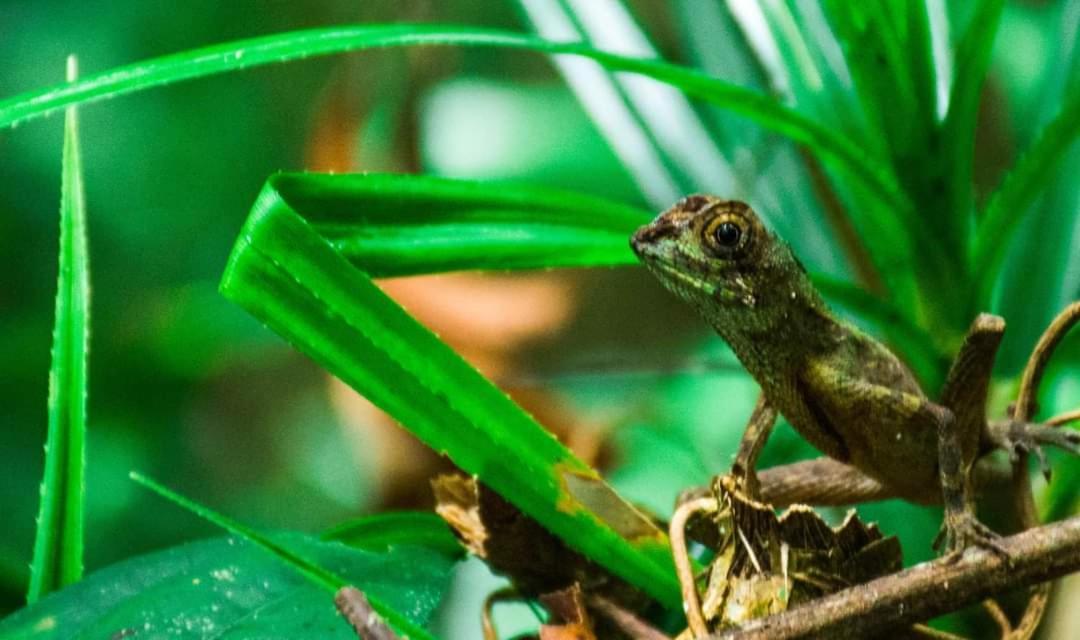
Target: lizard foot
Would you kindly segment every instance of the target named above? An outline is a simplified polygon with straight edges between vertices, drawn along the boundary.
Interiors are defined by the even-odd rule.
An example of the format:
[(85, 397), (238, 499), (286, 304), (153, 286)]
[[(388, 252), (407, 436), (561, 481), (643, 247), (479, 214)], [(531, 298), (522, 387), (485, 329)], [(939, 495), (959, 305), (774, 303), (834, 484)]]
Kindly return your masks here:
[(1000, 536), (980, 522), (973, 513), (966, 511), (951, 513), (947, 512), (941, 528), (933, 543), (933, 549), (938, 550), (944, 549), (945, 557), (951, 562), (958, 560), (968, 546), (976, 546), (993, 552), (1006, 561), (1010, 560), (1009, 552), (999, 543)]
[(1076, 456), (1080, 456), (1080, 432), (1071, 429), (1058, 427), (1053, 425), (1012, 420), (992, 421), (988, 426), (988, 436), (996, 447), (1007, 452), (1011, 461), (1015, 462), (1021, 452), (1031, 452), (1037, 457), (1042, 473), (1048, 482), (1051, 477), (1051, 469), (1042, 445), (1058, 447)]

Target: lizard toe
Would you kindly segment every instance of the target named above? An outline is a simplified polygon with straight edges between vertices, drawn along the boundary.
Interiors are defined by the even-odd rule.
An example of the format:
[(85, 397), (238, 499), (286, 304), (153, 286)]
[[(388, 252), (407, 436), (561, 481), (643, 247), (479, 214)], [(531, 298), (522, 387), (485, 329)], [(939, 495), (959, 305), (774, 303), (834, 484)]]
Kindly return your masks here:
[(964, 512), (952, 515), (947, 514), (945, 520), (934, 542), (934, 549), (943, 550), (946, 561), (953, 562), (959, 559), (967, 548), (974, 546), (990, 551), (1007, 561), (1011, 560), (1008, 550), (1000, 544), (1001, 536), (982, 523), (972, 513)]

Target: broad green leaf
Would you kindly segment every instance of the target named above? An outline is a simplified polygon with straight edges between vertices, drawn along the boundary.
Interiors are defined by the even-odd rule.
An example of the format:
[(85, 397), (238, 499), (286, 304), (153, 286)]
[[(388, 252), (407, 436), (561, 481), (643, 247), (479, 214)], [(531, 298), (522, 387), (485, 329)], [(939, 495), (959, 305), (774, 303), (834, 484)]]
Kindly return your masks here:
[[(352, 583), (335, 571), (327, 568), (327, 563), (320, 561), (288, 544), (280, 544), (271, 538), (230, 519), (178, 494), (154, 481), (136, 472), (130, 472), (131, 479), (177, 505), (253, 544), (308, 580), (311, 584), (321, 588), (331, 597), (341, 588)], [(431, 637), (412, 621), (407, 613), (410, 608), (398, 609), (385, 602), (378, 592), (366, 594), (373, 610), (400, 633), (405, 634), (407, 638), (422, 639)], [(364, 582), (351, 585), (364, 590), (368, 588)]]
[[(281, 175), (270, 181), (248, 217), (222, 280), (221, 291), (394, 417), (435, 450), (446, 453), (461, 468), (476, 475), (527, 514), (535, 518), (570, 545), (672, 608), (681, 602), (664, 533), (612, 491), (590, 467), (581, 462), (513, 402), (375, 286), (368, 274), (354, 267), (318, 230), (346, 232), (343, 217), (382, 219), (394, 211), (405, 221), (412, 211), (421, 220), (440, 211), (437, 200), (429, 207), (413, 207), (411, 201), (389, 192), (385, 201), (373, 203), (371, 214), (341, 198), (342, 192), (330, 189), (330, 179), (315, 179), (316, 188), (305, 187), (299, 179)], [(375, 272), (393, 270), (388, 248), (369, 254), (357, 243), (350, 244), (350, 258)], [(566, 223), (576, 214), (552, 205), (538, 208), (535, 219)], [(540, 266), (551, 251), (543, 246), (524, 260), (510, 260), (510, 264)], [(461, 256), (446, 252), (434, 264), (461, 266)], [(502, 214), (496, 209), (474, 212), (482, 222)], [(624, 225), (627, 211), (607, 212), (610, 219)], [(428, 249), (398, 247), (398, 255), (425, 253)], [(624, 244), (621, 257), (608, 249), (606, 259), (629, 260)], [(363, 178), (351, 176), (341, 182), (353, 188)], [(514, 190), (489, 188), (489, 192), (512, 196)], [(486, 250), (473, 256), (487, 265)], [(458, 242), (468, 248), (467, 234), (460, 233)], [(566, 265), (575, 252), (558, 257)], [(277, 184), (286, 188), (281, 196), (274, 190)], [(606, 218), (601, 208), (596, 218)]]
[(984, 306), (988, 306), (1004, 255), (1017, 224), (1029, 213), (1036, 198), (1053, 178), (1067, 152), (1080, 134), (1080, 88), (1066, 96), (1057, 115), (1047, 124), (1031, 146), (1017, 162), (1005, 180), (992, 196), (978, 225), (971, 257), (972, 273), (977, 274), (979, 303)]
[[(70, 106), (66, 112), (62, 168), (59, 267), (49, 382), (48, 415), (45, 467), (27, 600), (31, 603), (51, 592), (79, 580), (83, 574), (85, 449), (89, 326), (89, 281), (84, 192), (76, 108)], [(68, 76), (74, 81), (74, 58), (70, 58)]]
[[(126, 560), (89, 575), (84, 579), (0, 621), (0, 638), (44, 640), (70, 638), (245, 638), (265, 640), (307, 638), (355, 640), (356, 634), (335, 610), (332, 593), (312, 583), (250, 541), (229, 537), (194, 542)], [(343, 579), (404, 615), (416, 628), (426, 625), (448, 589), (454, 559), (428, 548), (404, 545), (379, 552), (358, 549), (296, 533), (274, 534), (273, 541), (336, 571)]]
[(26, 93), (0, 102), (0, 127), (43, 115), (68, 104), (97, 100), (164, 84), (269, 63), (370, 48), (427, 45), (490, 46), (531, 50), (545, 53), (578, 55), (594, 59), (610, 70), (642, 74), (677, 87), (687, 94), (746, 117), (762, 126), (809, 148), (825, 163), (864, 188), (868, 197), (897, 213), (896, 217), (874, 216), (866, 237), (888, 239), (874, 244), (872, 254), (881, 272), (902, 282), (910, 277), (905, 270), (895, 272), (880, 265), (905, 264), (911, 261), (913, 229), (906, 233), (898, 221), (908, 218), (912, 205), (880, 160), (837, 133), (780, 104), (775, 98), (731, 84), (691, 69), (659, 61), (628, 57), (599, 51), (578, 43), (557, 43), (510, 32), (456, 26), (399, 24), (395, 25), (351, 25), (291, 32), (222, 44), (148, 60), (95, 75), (73, 84), (56, 86)]
[(463, 548), (444, 520), (436, 514), (428, 512), (398, 512), (370, 515), (345, 522), (326, 531), (319, 537), (324, 540), (335, 541), (354, 547), (375, 551), (387, 551), (396, 546), (403, 545), (422, 546), (439, 552), (455, 559), (463, 555)]

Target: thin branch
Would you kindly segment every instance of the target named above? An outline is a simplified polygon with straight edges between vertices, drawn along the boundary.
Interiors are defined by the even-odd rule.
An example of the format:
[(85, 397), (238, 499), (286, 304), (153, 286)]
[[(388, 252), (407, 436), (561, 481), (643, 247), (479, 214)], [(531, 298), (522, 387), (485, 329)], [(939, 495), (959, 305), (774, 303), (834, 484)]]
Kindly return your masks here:
[(970, 548), (960, 560), (939, 559), (835, 593), (782, 613), (748, 623), (741, 628), (709, 636), (709, 640), (776, 640), (809, 637), (852, 638), (879, 637), (891, 631), (956, 610), (1002, 592), (1050, 580), (1080, 570), (1080, 516), (1027, 531), (1000, 540), (1000, 544), (1010, 554), (1008, 563), (992, 551)]

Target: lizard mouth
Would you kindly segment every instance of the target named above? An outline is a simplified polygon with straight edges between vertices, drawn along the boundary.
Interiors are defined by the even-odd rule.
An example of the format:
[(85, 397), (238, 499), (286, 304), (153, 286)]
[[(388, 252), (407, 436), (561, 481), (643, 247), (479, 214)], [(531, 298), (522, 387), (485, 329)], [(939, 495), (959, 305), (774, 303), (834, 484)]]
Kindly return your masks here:
[(655, 270), (660, 275), (662, 279), (711, 295), (713, 288), (703, 281), (688, 274), (684, 271), (664, 261), (658, 260), (654, 260), (646, 263), (649, 268)]

